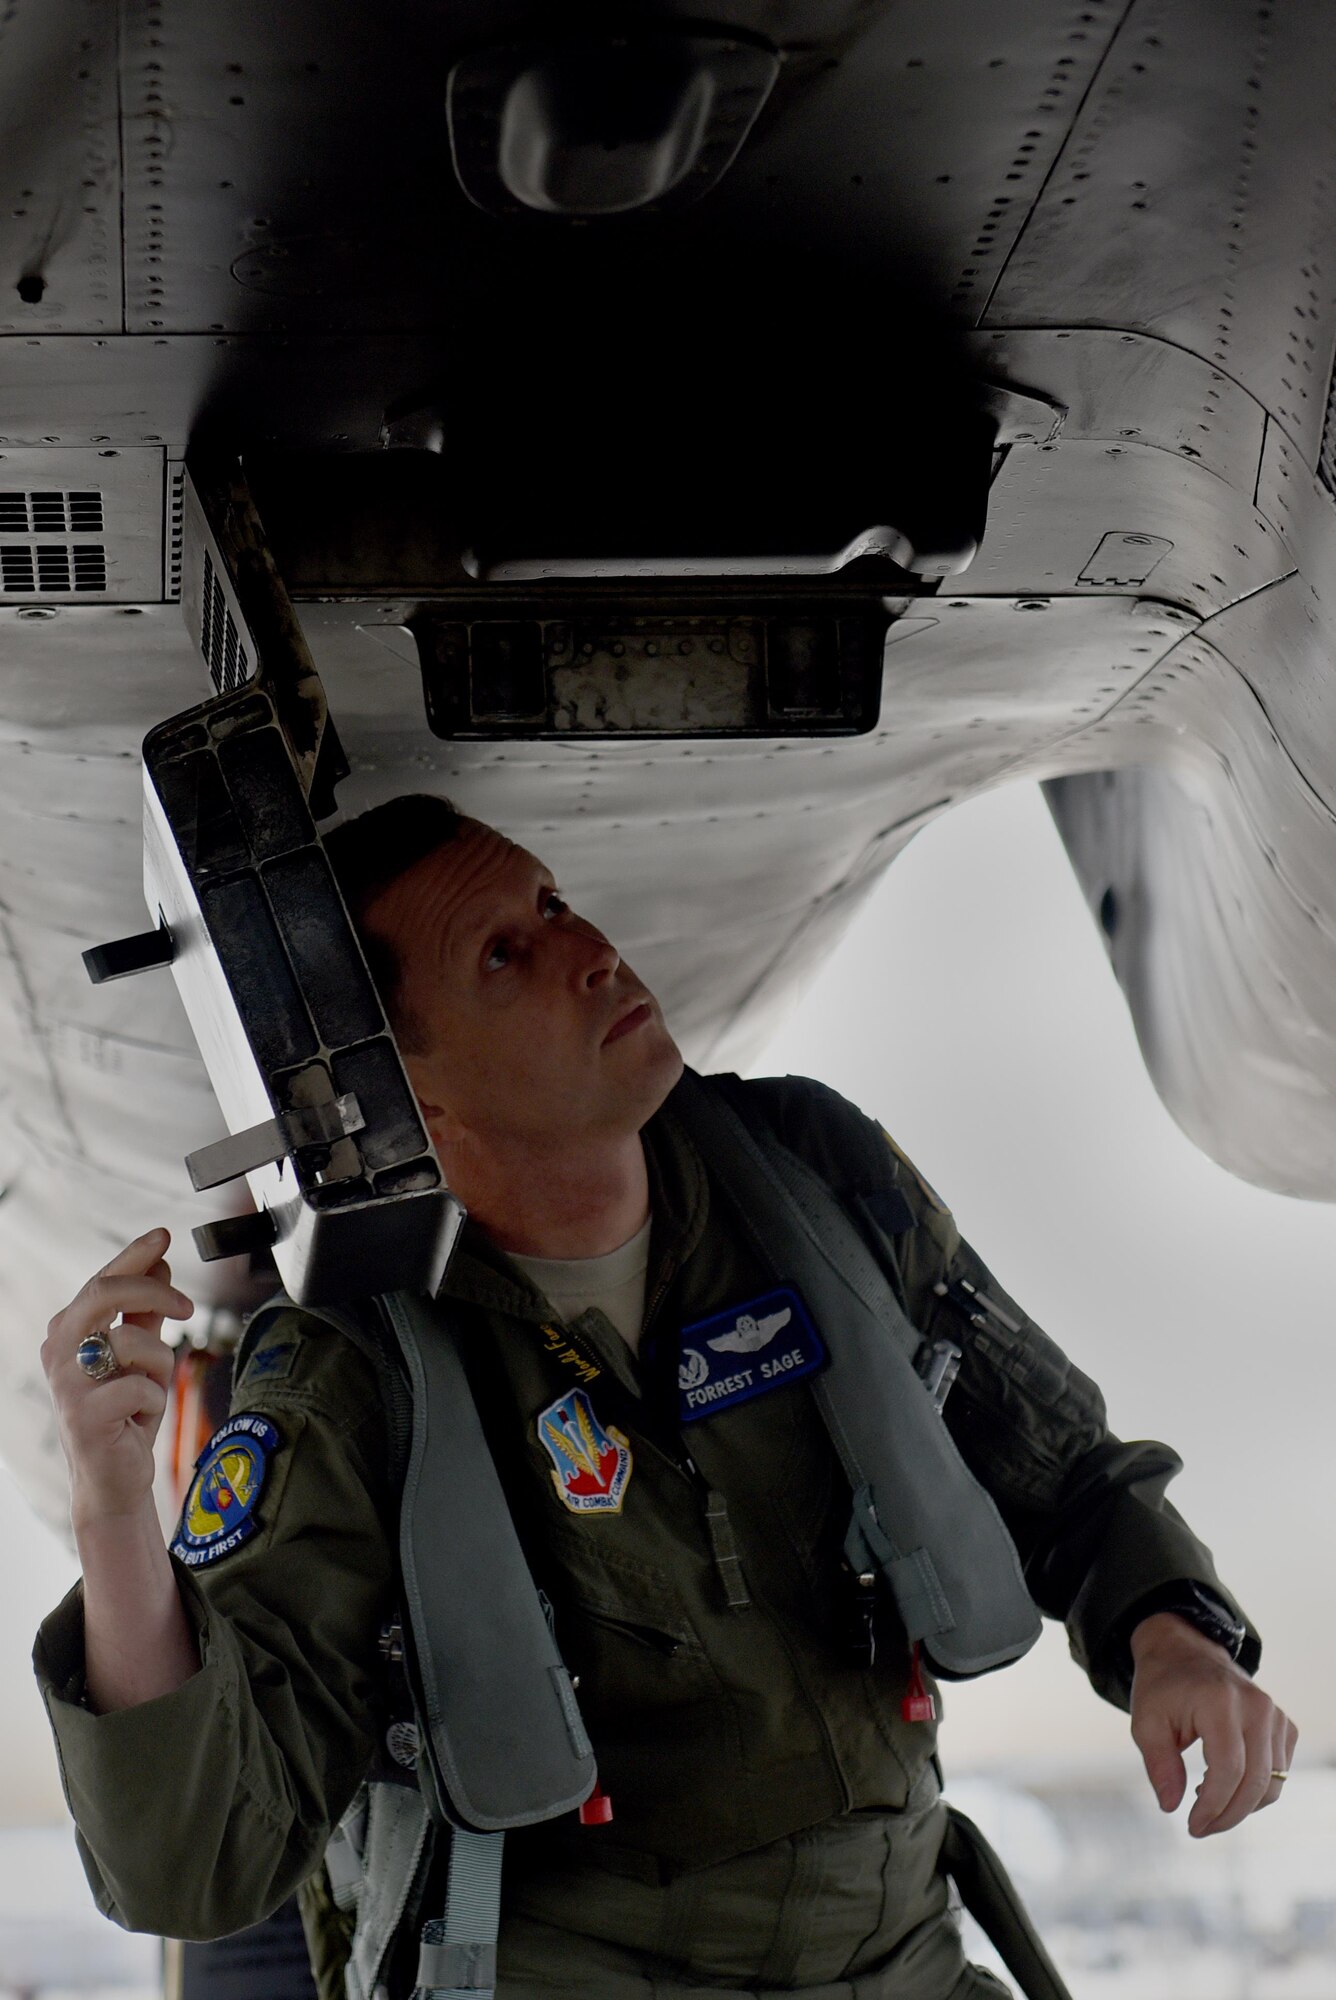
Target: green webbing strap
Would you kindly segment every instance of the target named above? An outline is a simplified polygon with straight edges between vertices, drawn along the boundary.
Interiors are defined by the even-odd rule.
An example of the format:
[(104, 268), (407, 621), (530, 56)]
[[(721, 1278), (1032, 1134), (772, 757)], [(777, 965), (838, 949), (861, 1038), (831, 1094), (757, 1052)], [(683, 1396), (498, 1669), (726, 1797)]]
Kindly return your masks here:
[(751, 1601), (724, 1495), (711, 1489), (707, 1495), (706, 1522), (716, 1571), (729, 1609), (749, 1608)]
[(1003, 1864), (977, 1826), (955, 1808), (947, 1806), (948, 1825), (940, 1853), (940, 1866), (954, 1879), (963, 1904), (991, 1940), (1027, 2000), (1072, 2000), (1071, 1993), (1043, 1944)]
[(424, 1924), (413, 2000), (492, 2000), (496, 1977), (496, 1943), (499, 1926), (503, 1843), (503, 1833), (479, 1834), (456, 1829), (451, 1832), (444, 1916)]
[(430, 1846), (431, 1824), (426, 1804), (420, 1793), (404, 1785), (373, 1781), (369, 1786), (364, 1820), (356, 1802), (339, 1824), (339, 1845), (349, 1841), (363, 1868), (363, 1880), (353, 1895), (356, 1923), (346, 1975), (348, 2000), (369, 2000), (381, 1983), (381, 1974)]

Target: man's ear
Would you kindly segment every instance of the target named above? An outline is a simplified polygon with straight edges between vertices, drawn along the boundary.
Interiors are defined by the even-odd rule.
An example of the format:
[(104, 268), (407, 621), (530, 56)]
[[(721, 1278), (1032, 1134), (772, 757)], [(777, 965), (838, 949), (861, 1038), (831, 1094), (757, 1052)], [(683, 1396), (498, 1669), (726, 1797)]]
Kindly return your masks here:
[(465, 1135), (464, 1129), (452, 1112), (419, 1095), (417, 1100), (420, 1113), (432, 1143), (439, 1152), (458, 1145)]
[(438, 1101), (442, 1093), (432, 1076), (430, 1062), (415, 1053), (402, 1052), (405, 1070), (423, 1120), (433, 1144), (439, 1149), (457, 1143), (463, 1135), (463, 1130), (454, 1114)]

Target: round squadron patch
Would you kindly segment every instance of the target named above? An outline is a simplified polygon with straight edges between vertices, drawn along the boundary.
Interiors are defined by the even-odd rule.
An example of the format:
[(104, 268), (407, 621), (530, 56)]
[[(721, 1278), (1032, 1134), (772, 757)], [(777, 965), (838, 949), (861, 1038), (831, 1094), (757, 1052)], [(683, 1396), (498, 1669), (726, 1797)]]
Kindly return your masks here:
[(197, 1461), (171, 1551), (188, 1567), (197, 1568), (217, 1562), (240, 1547), (259, 1527), (255, 1512), (267, 1479), (271, 1455), (283, 1440), (271, 1420), (253, 1412), (232, 1417), (216, 1431)]

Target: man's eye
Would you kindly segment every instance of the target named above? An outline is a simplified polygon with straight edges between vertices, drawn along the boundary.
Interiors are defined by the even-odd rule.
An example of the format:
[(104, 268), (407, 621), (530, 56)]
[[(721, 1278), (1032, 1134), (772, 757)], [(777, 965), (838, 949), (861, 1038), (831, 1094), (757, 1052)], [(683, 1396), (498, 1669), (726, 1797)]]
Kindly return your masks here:
[(508, 940), (498, 938), (488, 949), (483, 962), (483, 969), (487, 971), (502, 969), (510, 963), (511, 949)]
[(545, 899), (542, 913), (545, 918), (552, 918), (565, 913), (569, 906), (557, 891), (552, 891)]

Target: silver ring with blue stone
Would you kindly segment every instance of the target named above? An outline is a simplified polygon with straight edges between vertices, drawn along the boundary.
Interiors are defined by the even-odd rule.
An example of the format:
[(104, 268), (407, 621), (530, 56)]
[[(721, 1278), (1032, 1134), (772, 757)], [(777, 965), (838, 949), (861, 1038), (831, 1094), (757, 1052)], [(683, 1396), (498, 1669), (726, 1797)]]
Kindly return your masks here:
[(100, 1382), (121, 1373), (114, 1350), (109, 1339), (105, 1334), (99, 1332), (91, 1335), (81, 1342), (76, 1351), (75, 1359), (82, 1370), (93, 1381)]

